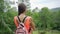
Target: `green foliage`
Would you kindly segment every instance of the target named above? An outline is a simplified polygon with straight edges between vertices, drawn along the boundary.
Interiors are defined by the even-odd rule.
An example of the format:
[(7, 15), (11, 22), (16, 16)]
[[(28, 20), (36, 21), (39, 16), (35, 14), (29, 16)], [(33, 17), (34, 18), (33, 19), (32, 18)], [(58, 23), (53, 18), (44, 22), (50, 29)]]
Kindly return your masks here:
[(0, 14), (4, 12), (4, 0), (0, 0)]
[[(48, 29), (49, 30), (53, 29), (60, 30), (60, 10), (53, 12), (49, 9), (47, 7), (43, 7), (45, 8), (42, 8), (40, 12), (36, 11), (31, 12), (29, 9), (26, 13), (26, 15), (27, 15), (32, 17), (34, 21), (36, 28), (42, 30), (43, 29), (44, 30)], [(16, 27), (14, 23), (14, 16), (17, 16), (17, 11), (13, 9), (15, 8), (12, 8), (6, 12), (4, 12), (4, 4), (3, 0), (1, 0), (0, 3), (1, 4), (0, 7), (1, 8), (0, 11), (0, 33), (3, 34), (13, 34), (14, 30), (15, 32)], [(9, 4), (7, 8), (10, 8)]]
[[(37, 12), (30, 12), (29, 10), (29, 14), (27, 11), (27, 15), (32, 16), (33, 19), (37, 28), (40, 29), (44, 29), (44, 30), (48, 29), (49, 30), (53, 29), (60, 30), (60, 24), (59, 26), (60, 22), (60, 18), (59, 20), (60, 16), (58, 15), (60, 15), (60, 11), (52, 12), (51, 11), (51, 10), (46, 7), (42, 8), (40, 12), (35, 11)], [(57, 22), (56, 23), (56, 21), (57, 21)]]

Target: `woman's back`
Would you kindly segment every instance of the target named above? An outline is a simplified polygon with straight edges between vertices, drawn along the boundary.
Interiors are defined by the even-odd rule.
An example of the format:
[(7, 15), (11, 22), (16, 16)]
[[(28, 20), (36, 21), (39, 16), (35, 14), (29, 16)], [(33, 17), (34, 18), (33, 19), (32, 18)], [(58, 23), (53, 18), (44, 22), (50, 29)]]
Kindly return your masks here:
[[(26, 8), (25, 4), (22, 3), (18, 5), (18, 15), (20, 20), (23, 21), (23, 20), (25, 16), (26, 18), (25, 17), (24, 23), (25, 25), (27, 30), (28, 30), (29, 33), (36, 28), (35, 27), (35, 26), (33, 21), (31, 17), (29, 16), (27, 16), (27, 18), (25, 14), (26, 14)], [(17, 28), (19, 24), (18, 23), (18, 19), (16, 15), (14, 18), (14, 22), (16, 26)]]
[[(28, 16), (27, 16), (24, 21), (24, 24), (29, 33), (32, 33), (28, 31), (30, 31), (30, 22), (31, 24), (30, 19), (32, 17)], [(14, 21), (14, 22), (17, 28), (19, 24), (18, 25), (18, 21), (16, 21), (17, 17), (18, 16), (15, 16)], [(22, 22), (25, 16), (24, 17), (22, 16), (18, 17), (22, 19), (20, 19)]]

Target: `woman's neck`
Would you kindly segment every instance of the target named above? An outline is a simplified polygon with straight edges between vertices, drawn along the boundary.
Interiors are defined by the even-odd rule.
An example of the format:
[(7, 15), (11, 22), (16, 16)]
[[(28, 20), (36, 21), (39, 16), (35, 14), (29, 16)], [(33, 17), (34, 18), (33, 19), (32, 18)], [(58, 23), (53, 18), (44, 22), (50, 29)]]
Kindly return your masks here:
[(25, 16), (25, 13), (23, 13), (18, 16)]
[(19, 15), (19, 17), (21, 20), (22, 21), (26, 15), (23, 13)]

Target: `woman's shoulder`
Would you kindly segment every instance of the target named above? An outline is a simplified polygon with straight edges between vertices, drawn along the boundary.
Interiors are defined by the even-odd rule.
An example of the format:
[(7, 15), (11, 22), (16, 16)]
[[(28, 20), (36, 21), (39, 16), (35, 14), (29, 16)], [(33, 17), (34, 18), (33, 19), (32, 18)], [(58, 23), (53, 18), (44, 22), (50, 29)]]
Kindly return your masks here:
[(17, 16), (14, 16), (14, 19), (17, 19)]
[(31, 16), (27, 16), (27, 20), (32, 20), (32, 17)]
[(32, 17), (31, 16), (27, 16), (27, 18), (31, 19)]

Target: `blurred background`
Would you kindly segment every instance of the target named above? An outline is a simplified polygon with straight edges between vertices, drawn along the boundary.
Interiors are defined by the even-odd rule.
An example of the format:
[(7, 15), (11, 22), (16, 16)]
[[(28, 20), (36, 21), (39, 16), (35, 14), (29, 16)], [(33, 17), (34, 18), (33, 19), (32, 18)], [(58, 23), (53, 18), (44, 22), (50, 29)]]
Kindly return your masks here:
[(17, 11), (18, 7), (17, 9), (19, 3), (23, 3), (21, 2), (25, 3), (26, 7), (27, 5), (27, 11), (26, 15), (31, 16), (32, 16), (33, 19), (36, 27), (36, 30), (31, 34), (60, 34), (60, 0), (0, 0), (0, 34), (14, 34), (14, 32), (16, 29), (16, 27), (14, 23), (14, 16), (17, 16), (18, 14), (18, 9)]

